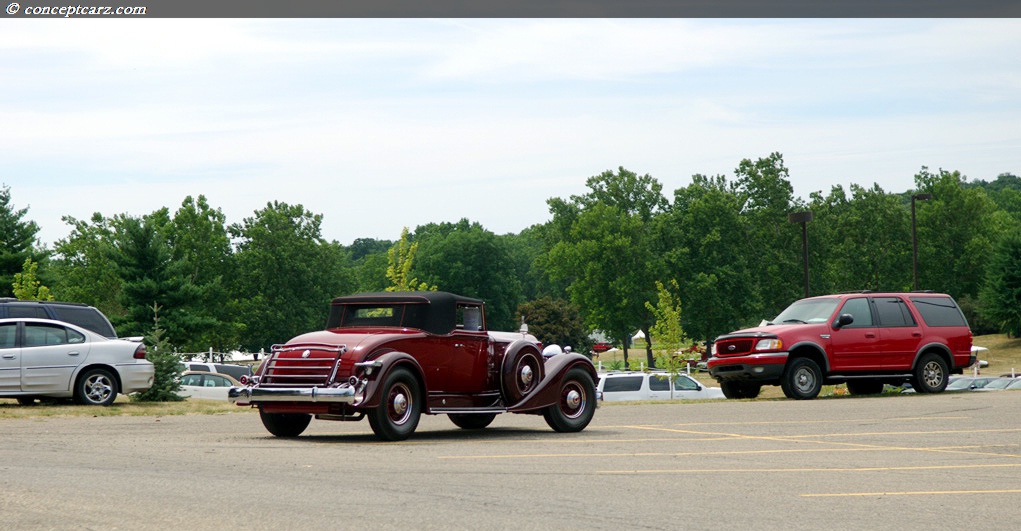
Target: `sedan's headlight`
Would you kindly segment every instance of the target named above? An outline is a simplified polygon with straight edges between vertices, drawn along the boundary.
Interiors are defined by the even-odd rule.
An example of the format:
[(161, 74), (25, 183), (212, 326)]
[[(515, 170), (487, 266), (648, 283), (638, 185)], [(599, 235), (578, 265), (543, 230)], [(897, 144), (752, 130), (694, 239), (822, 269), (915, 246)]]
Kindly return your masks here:
[(755, 348), (756, 351), (773, 350), (782, 350), (783, 346), (782, 340), (778, 339), (761, 339), (756, 343)]

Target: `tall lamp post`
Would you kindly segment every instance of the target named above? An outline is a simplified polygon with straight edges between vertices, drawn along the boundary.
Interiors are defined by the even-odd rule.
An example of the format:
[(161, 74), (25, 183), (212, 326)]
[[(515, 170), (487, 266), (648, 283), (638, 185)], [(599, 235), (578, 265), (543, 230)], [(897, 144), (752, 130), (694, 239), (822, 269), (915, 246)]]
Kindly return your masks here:
[(802, 223), (802, 229), (803, 256), (804, 274), (804, 289), (806, 298), (810, 296), (809, 281), (808, 253), (807, 232), (807, 222), (812, 221), (814, 214), (810, 211), (805, 211), (801, 212), (788, 213), (788, 221), (792, 223)]
[(911, 197), (912, 251), (913, 265), (913, 290), (918, 292), (919, 288), (918, 261), (918, 250), (916, 228), (916, 201), (926, 201), (932, 199), (932, 194), (926, 193), (921, 194), (913, 194)]

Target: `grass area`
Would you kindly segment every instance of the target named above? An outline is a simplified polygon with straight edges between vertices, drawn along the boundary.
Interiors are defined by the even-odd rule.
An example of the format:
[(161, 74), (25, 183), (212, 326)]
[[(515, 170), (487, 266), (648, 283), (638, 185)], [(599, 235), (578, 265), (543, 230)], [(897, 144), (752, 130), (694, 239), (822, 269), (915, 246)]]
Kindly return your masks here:
[(108, 407), (96, 406), (81, 406), (65, 400), (50, 400), (38, 401), (33, 406), (22, 406), (13, 399), (0, 399), (0, 421), (6, 419), (29, 418), (102, 417), (107, 416), (151, 416), (198, 415), (241, 413), (252, 411), (251, 408), (242, 407), (219, 401), (189, 399), (179, 402), (135, 402), (121, 394), (114, 403)]

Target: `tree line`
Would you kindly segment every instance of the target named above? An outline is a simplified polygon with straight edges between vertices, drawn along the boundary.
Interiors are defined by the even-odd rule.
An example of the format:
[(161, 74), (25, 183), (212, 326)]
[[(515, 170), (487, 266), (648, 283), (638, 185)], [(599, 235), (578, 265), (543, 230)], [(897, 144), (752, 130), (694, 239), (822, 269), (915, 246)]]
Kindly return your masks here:
[[(952, 294), (961, 304), (975, 333), (1021, 333), (1021, 178), (1005, 173), (990, 182), (968, 180), (957, 171), (921, 169), (914, 177), (914, 190), (887, 192), (878, 185), (837, 187), (796, 198), (781, 153), (740, 161), (732, 176), (694, 174), (690, 184), (667, 195), (658, 179), (621, 168), (587, 178), (585, 194), (547, 199), (551, 220), (500, 236), (469, 220), (425, 224), (403, 232), (398, 240), (357, 239), (348, 246), (323, 238), (322, 215), (276, 200), (233, 224), (203, 196), (187, 197), (175, 211), (165, 207), (143, 216), (94, 214), (89, 220), (63, 217), (71, 232), (49, 248), (40, 245), (27, 208), (16, 209), (7, 185), (0, 189), (0, 295), (90, 303), (108, 314), (122, 336), (145, 335), (152, 330), (156, 308), (164, 340), (181, 352), (246, 350), (254, 353), (324, 325), (332, 297), (370, 291), (435, 288), (485, 300), (490, 329), (516, 330), (523, 316), (541, 341), (587, 349), (590, 331), (598, 330), (624, 348), (638, 329), (648, 338), (645, 360), (652, 366), (657, 335), (698, 343), (772, 317), (793, 300), (804, 296), (803, 251), (807, 246), (810, 295), (859, 290), (910, 291), (914, 284), (913, 240), (917, 242), (919, 288)], [(789, 213), (812, 211), (812, 219), (805, 226), (789, 221)], [(912, 196), (916, 197), (914, 225), (911, 212)]]

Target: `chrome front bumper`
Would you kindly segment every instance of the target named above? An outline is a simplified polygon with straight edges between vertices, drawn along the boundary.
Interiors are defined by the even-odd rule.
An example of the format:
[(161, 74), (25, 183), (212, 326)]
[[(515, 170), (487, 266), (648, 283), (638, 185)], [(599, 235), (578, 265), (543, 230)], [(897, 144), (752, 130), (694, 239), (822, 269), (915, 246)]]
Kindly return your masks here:
[(347, 384), (336, 387), (267, 388), (263, 387), (231, 387), (228, 391), (228, 402), (240, 405), (269, 402), (311, 402), (344, 403), (352, 404), (360, 401), (361, 397), (354, 386)]

